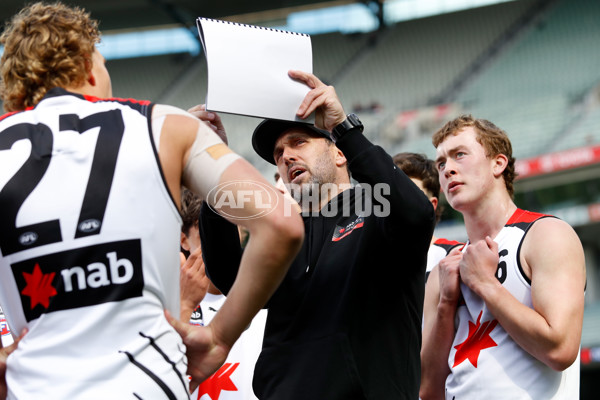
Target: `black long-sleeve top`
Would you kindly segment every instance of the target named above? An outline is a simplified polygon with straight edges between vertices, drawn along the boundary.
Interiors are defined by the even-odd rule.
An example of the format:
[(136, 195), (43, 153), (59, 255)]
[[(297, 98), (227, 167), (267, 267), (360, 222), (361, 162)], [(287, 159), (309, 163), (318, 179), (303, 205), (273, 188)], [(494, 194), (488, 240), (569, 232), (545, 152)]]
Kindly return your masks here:
[[(288, 400), (417, 399), (419, 390), (422, 307), (424, 294), (426, 257), (435, 222), (433, 207), (421, 190), (401, 171), (396, 167), (388, 154), (354, 129), (342, 137), (336, 144), (349, 161), (349, 168), (355, 180), (374, 188), (371, 192), (355, 187), (342, 192), (325, 207), (338, 207), (336, 216), (304, 216), (305, 238), (303, 245), (282, 283), (270, 300), (262, 352), (256, 365), (253, 387), (259, 399)], [(231, 288), (239, 266), (241, 251), (236, 227), (206, 207), (201, 212), (200, 229), (203, 254), (208, 275), (216, 286), (225, 293)]]

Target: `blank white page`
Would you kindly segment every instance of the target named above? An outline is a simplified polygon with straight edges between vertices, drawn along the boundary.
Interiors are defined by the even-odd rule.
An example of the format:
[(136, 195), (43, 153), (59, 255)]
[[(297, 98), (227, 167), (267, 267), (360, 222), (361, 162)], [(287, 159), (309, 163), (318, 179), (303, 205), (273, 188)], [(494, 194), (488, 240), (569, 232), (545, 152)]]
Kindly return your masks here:
[[(199, 17), (197, 23), (199, 33), (206, 57), (208, 70), (208, 92), (206, 98), (207, 110), (265, 118), (300, 121), (296, 116), (297, 109), (310, 89), (303, 83), (295, 81), (288, 76), (288, 70), (300, 70), (312, 73), (312, 51), (310, 35)], [(310, 120), (301, 120), (310, 123), (315, 122), (312, 115)]]

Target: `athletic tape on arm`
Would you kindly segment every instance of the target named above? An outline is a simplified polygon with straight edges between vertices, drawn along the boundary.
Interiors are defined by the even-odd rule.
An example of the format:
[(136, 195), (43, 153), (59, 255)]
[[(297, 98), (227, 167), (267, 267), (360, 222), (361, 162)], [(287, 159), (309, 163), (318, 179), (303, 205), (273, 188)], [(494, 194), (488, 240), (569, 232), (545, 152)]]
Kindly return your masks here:
[(200, 124), (195, 140), (190, 151), (189, 157), (183, 171), (183, 181), (185, 185), (204, 199), (210, 191), (218, 185), (222, 174), (232, 163), (241, 157), (228, 148), (216, 134), (208, 127), (204, 124)]
[[(190, 151), (188, 160), (184, 168), (182, 178), (184, 185), (199, 195), (204, 199), (209, 191), (218, 185), (221, 176), (225, 169), (236, 160), (241, 157), (229, 149), (216, 134), (205, 123), (200, 123), (197, 131), (195, 140)], [(152, 121), (152, 127), (155, 143), (160, 144), (160, 136), (165, 119), (169, 115), (183, 115), (198, 120), (195, 116), (181, 109), (171, 106), (158, 104), (153, 108)]]

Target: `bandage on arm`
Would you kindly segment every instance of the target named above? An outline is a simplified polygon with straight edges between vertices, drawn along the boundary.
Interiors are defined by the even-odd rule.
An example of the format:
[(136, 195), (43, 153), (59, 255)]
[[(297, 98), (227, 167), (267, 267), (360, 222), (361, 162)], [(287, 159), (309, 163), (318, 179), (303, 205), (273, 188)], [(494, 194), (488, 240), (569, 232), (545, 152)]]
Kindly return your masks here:
[(205, 199), (208, 193), (217, 186), (224, 171), (235, 161), (241, 157), (226, 146), (218, 136), (205, 125), (201, 124), (194, 142), (190, 151), (189, 157), (183, 171), (183, 181), (184, 185)]
[[(221, 176), (226, 169), (235, 161), (241, 157), (227, 147), (218, 136), (205, 123), (199, 123), (195, 139), (190, 149), (189, 156), (182, 172), (182, 180), (184, 185), (201, 197), (205, 199), (208, 193), (219, 184)], [(169, 115), (184, 115), (197, 120), (197, 118), (187, 112), (175, 107), (164, 105), (156, 105), (153, 110), (152, 123), (152, 127), (155, 143), (160, 143), (160, 136), (165, 118)]]

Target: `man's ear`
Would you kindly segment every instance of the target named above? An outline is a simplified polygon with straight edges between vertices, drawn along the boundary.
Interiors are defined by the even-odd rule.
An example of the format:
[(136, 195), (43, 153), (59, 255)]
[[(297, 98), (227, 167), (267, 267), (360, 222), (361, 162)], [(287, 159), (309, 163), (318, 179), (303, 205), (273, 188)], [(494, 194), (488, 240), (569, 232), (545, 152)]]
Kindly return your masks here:
[(436, 210), (438, 205), (438, 201), (439, 201), (437, 197), (430, 197), (429, 199), (433, 206), (434, 210)]
[(502, 175), (508, 164), (508, 158), (503, 154), (499, 154), (493, 157), (494, 166), (493, 164), (493, 172), (495, 177), (499, 177)]
[(85, 66), (87, 75), (87, 79), (86, 80), (91, 86), (95, 86), (96, 82), (95, 77), (92, 71), (92, 63), (91, 59), (86, 58), (85, 61)]
[(345, 156), (341, 150), (334, 146), (336, 150), (335, 158), (335, 162), (336, 166), (341, 167), (346, 165), (347, 164), (347, 160)]
[(183, 249), (189, 252), (190, 250), (190, 246), (188, 242), (187, 236), (182, 232), (181, 233), (180, 240), (180, 244)]

